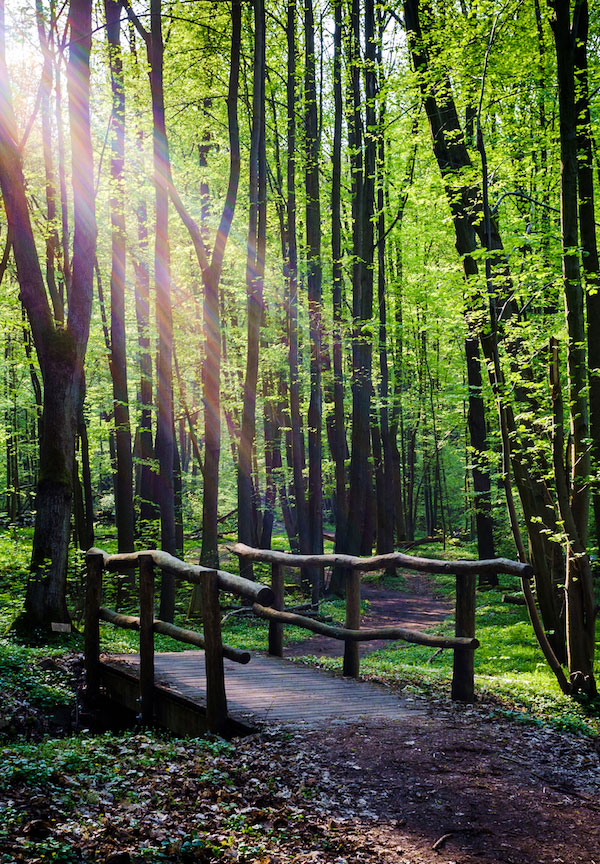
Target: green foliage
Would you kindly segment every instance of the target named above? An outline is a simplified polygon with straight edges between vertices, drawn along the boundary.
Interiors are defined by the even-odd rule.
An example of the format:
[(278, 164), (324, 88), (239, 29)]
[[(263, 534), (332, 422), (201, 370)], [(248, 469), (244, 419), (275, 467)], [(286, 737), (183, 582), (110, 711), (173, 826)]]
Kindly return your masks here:
[[(549, 723), (555, 727), (597, 736), (600, 732), (600, 705), (577, 702), (562, 694), (536, 642), (525, 606), (502, 603), (502, 593), (518, 591), (518, 584), (505, 578), (502, 590), (478, 592), (476, 614), (476, 634), (481, 646), (475, 653), (475, 685), (478, 696), (491, 710), (524, 722)], [(369, 654), (361, 660), (361, 675), (395, 685), (403, 691), (424, 694), (431, 698), (448, 700), (452, 674), (453, 652), (447, 649), (439, 653), (428, 647), (399, 642)], [(325, 668), (341, 671), (341, 658), (302, 658)], [(436, 589), (447, 596), (453, 591), (448, 578), (435, 575)], [(442, 635), (454, 635), (453, 623), (451, 619), (430, 632)]]

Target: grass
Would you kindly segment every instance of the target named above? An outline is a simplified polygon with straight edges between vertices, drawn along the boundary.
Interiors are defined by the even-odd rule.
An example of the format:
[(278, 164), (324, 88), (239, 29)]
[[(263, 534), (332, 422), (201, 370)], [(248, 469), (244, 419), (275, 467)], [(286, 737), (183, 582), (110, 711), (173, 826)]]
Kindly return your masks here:
[[(600, 730), (600, 707), (596, 704), (585, 704), (563, 696), (536, 643), (525, 607), (502, 603), (502, 594), (519, 590), (518, 580), (502, 577), (502, 590), (477, 593), (476, 634), (482, 646), (475, 653), (476, 688), (486, 705), (517, 719), (535, 722), (547, 721), (555, 726), (597, 735)], [(19, 645), (9, 634), (0, 639), (0, 688), (5, 700), (5, 713), (26, 690), (38, 706), (49, 708), (66, 704), (72, 696), (56, 672), (41, 665), (41, 658), (82, 649), (81, 635), (76, 633), (70, 636), (56, 636), (50, 644), (34, 647)], [(363, 675), (436, 698), (448, 699), (452, 670), (452, 651), (435, 654), (431, 648), (403, 643), (394, 643), (363, 658), (361, 669)], [(5, 632), (22, 605), (31, 537), (31, 529), (0, 531), (0, 632)], [(266, 650), (268, 628), (266, 622), (247, 614), (230, 616), (223, 628), (223, 640), (233, 646), (257, 651)], [(138, 652), (139, 634), (106, 624), (101, 627), (101, 650), (117, 653)], [(442, 550), (439, 545), (418, 548), (414, 553), (426, 557), (475, 558), (474, 549), (457, 543)], [(455, 577), (433, 576), (432, 585), (435, 595), (450, 598), (454, 596)], [(82, 589), (81, 562), (73, 559), (70, 597), (73, 604), (80, 602)], [(409, 583), (404, 575), (384, 575), (366, 577), (399, 591), (407, 591)], [(340, 599), (321, 603), (321, 612), (340, 624), (344, 619), (344, 603)], [(187, 618), (188, 593), (178, 592), (176, 623), (194, 628)], [(186, 646), (168, 637), (156, 634), (157, 651), (186, 651)], [(126, 586), (122, 590), (121, 611), (137, 613), (134, 592)], [(284, 632), (285, 644), (310, 637), (308, 631), (286, 626)], [(117, 580), (107, 577), (105, 605), (115, 609)], [(330, 658), (311, 658), (313, 663), (340, 670), (341, 660)], [(255, 579), (268, 583), (270, 576), (268, 567), (256, 566)], [(453, 634), (453, 621), (449, 619), (433, 631), (442, 634)], [(107, 532), (100, 544), (110, 551), (112, 544), (111, 532)], [(287, 606), (303, 601), (298, 594), (285, 597)], [(274, 537), (274, 548), (286, 549), (286, 539)], [(238, 605), (237, 599), (223, 596), (223, 607)], [(225, 566), (235, 570), (235, 558)], [(192, 561), (196, 552), (190, 549)]]
[[(493, 711), (513, 718), (518, 721), (535, 723), (546, 722), (555, 727), (596, 736), (600, 733), (600, 701), (588, 704), (564, 696), (546, 662), (534, 636), (526, 607), (502, 602), (503, 594), (517, 592), (520, 587), (517, 580), (501, 576), (502, 588), (477, 593), (476, 634), (481, 646), (475, 653), (475, 687), (480, 700)], [(384, 649), (373, 652), (361, 660), (361, 676), (434, 698), (448, 699), (452, 674), (453, 652), (447, 649), (438, 654), (430, 647), (397, 642)], [(434, 594), (444, 597), (454, 597), (454, 577), (436, 575), (431, 577)], [(313, 658), (309, 662), (340, 672), (343, 661), (338, 658)], [(453, 635), (454, 623), (451, 618), (429, 631), (441, 635)], [(443, 557), (472, 558), (470, 550), (452, 548)], [(404, 578), (383, 576), (380, 582), (388, 587), (396, 587), (395, 582), (399, 578), (402, 591)], [(425, 557), (438, 557), (441, 551), (421, 546), (418, 553)]]

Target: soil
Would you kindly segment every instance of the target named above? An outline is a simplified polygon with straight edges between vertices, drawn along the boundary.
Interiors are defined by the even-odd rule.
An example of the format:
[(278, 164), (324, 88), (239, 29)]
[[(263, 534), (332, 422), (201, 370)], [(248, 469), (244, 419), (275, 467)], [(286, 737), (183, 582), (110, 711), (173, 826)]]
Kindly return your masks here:
[[(122, 773), (99, 788), (93, 778), (79, 778), (76, 812), (66, 811), (64, 796), (72, 796), (73, 779), (59, 775), (45, 797), (24, 784), (11, 787), (9, 805), (23, 815), (0, 843), (9, 861), (38, 863), (46, 858), (34, 838), (39, 835), (69, 846), (71, 857), (56, 860), (143, 863), (160, 847), (159, 860), (175, 863), (225, 861), (279, 864), (533, 864), (600, 864), (600, 762), (598, 741), (535, 723), (519, 723), (499, 716), (497, 706), (482, 701), (472, 706), (402, 694), (415, 706), (414, 719), (333, 725), (318, 734), (272, 726), (235, 742), (233, 749), (209, 758), (194, 740), (183, 741), (171, 761), (143, 771), (136, 766), (140, 748), (161, 746), (158, 740), (137, 736), (115, 739), (115, 751)], [(447, 604), (430, 597), (426, 580), (419, 580), (413, 595), (364, 586), (371, 605), (364, 625), (400, 623), (420, 629), (442, 619), (448, 610)], [(196, 852), (185, 851), (177, 838), (191, 835), (198, 836)], [(318, 653), (321, 640), (316, 638), (297, 646), (304, 653)], [(69, 670), (76, 678), (81, 666), (74, 661)], [(124, 785), (132, 774), (130, 793)]]
[[(361, 597), (369, 603), (368, 610), (361, 620), (361, 627), (370, 628), (395, 625), (417, 630), (429, 628), (443, 621), (452, 612), (452, 605), (446, 600), (433, 596), (430, 578), (423, 574), (405, 574), (406, 584), (406, 591), (400, 592), (375, 583), (361, 583)], [(324, 636), (315, 635), (307, 640), (294, 642), (284, 648), (284, 657), (299, 657), (307, 655), (334, 657), (343, 655), (343, 644)], [(370, 642), (359, 643), (360, 656), (385, 647), (390, 644), (383, 640), (375, 640)]]
[(313, 743), (317, 760), (337, 788), (345, 825), (361, 835), (363, 849), (376, 850), (381, 864), (442, 864), (525, 864), (530, 861), (539, 864), (600, 864), (600, 764), (596, 742), (531, 726), (526, 727), (492, 718), (486, 706), (427, 706), (427, 719), (416, 727), (389, 723), (333, 729)]
[[(345, 813), (344, 826), (358, 834), (365, 861), (375, 851), (377, 861), (401, 864), (476, 864), (576, 864), (600, 864), (600, 764), (598, 742), (536, 725), (525, 725), (498, 719), (494, 704), (470, 706), (430, 702), (416, 698), (415, 724), (385, 722), (334, 728), (312, 741), (315, 759), (324, 775), (338, 789), (339, 813)], [(401, 593), (373, 585), (363, 584), (362, 595), (371, 602), (363, 627), (397, 624), (421, 630), (441, 621), (452, 611), (449, 603), (432, 597), (428, 577), (408, 575), (410, 593)], [(341, 648), (325, 637), (315, 637), (284, 649), (288, 656), (314, 655), (337, 656)], [(383, 642), (361, 643), (361, 654), (385, 646)]]

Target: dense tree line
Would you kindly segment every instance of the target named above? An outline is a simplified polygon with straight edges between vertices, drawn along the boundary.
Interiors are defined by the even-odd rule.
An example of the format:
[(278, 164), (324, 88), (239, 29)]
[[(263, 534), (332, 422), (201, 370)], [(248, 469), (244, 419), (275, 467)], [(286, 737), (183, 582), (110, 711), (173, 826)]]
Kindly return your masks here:
[[(252, 546), (270, 547), (274, 532), (285, 533), (292, 551), (320, 552), (327, 537), (339, 552), (381, 554), (425, 536), (476, 538), (479, 557), (516, 556), (535, 565), (535, 595), (525, 590), (538, 637), (564, 691), (594, 694), (594, 561), (600, 537), (599, 264), (596, 238), (598, 37), (588, 1), (443, 3), (418, 0), (379, 6), (369, 0), (203, 3), (70, 0), (64, 7), (38, 0), (28, 9), (4, 0), (0, 4), (0, 187), (3, 201), (2, 302), (6, 514), (12, 522), (36, 512), (32, 560), (23, 624), (30, 627), (68, 619), (65, 591), (71, 519), (77, 546), (90, 546), (99, 509), (113, 506), (120, 551), (151, 543), (181, 554), (185, 531), (200, 531), (202, 563), (218, 565), (220, 519), (235, 512), (239, 539)], [(175, 587), (164, 580), (160, 616), (172, 619)], [(320, 595), (319, 574), (310, 572), (313, 600)], [(341, 574), (334, 574), (332, 588), (342, 590)]]

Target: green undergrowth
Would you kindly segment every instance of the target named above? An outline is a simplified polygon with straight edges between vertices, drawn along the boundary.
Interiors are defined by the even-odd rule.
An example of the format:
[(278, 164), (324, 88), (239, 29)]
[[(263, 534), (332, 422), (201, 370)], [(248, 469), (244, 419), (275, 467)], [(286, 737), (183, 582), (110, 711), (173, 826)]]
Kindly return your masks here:
[[(600, 733), (600, 702), (590, 704), (578, 701), (563, 695), (539, 648), (530, 623), (526, 607), (502, 602), (503, 594), (519, 591), (518, 581), (501, 576), (502, 584), (498, 590), (479, 591), (477, 595), (476, 620), (476, 634), (481, 646), (475, 651), (475, 684), (478, 703), (493, 712), (510, 717), (519, 722), (548, 723), (555, 727), (596, 736)], [(361, 659), (361, 676), (383, 682), (404, 691), (444, 700), (449, 698), (453, 660), (453, 650), (437, 651), (433, 648), (399, 641), (384, 649), (375, 651)], [(342, 658), (302, 658), (315, 665), (340, 672), (342, 667)], [(428, 632), (440, 635), (453, 636), (454, 623), (452, 617)], [(449, 577), (434, 576), (434, 592), (449, 596)], [(384, 583), (390, 584), (385, 576)]]
[[(502, 575), (499, 590), (481, 591), (477, 594), (476, 633), (481, 645), (475, 653), (476, 690), (481, 704), (522, 722), (548, 722), (556, 726), (595, 735), (600, 731), (600, 707), (563, 697), (537, 645), (525, 607), (502, 602), (502, 594), (519, 592), (519, 580)], [(81, 633), (54, 637), (50, 643), (32, 647), (19, 644), (7, 629), (22, 606), (31, 538), (31, 529), (0, 532), (0, 633), (0, 692), (7, 706), (13, 705), (25, 691), (38, 707), (64, 705), (72, 696), (63, 678), (42, 659), (82, 650)], [(451, 650), (437, 652), (432, 648), (400, 642), (370, 654), (362, 660), (361, 674), (405, 690), (444, 700), (449, 698), (453, 655)], [(247, 612), (233, 612), (241, 607), (239, 599), (222, 593), (221, 599), (224, 613), (223, 640), (232, 646), (253, 651), (267, 650), (268, 623)], [(104, 605), (129, 614), (138, 614), (136, 591), (125, 581), (106, 576)], [(110, 653), (136, 653), (139, 649), (139, 633), (105, 624), (101, 626), (101, 650)], [(445, 550), (438, 544), (412, 551), (413, 555), (450, 559), (476, 557), (473, 546), (449, 542)], [(410, 589), (410, 578), (401, 572), (366, 576), (367, 580), (402, 592)], [(201, 632), (201, 622), (187, 618), (190, 590), (178, 592), (175, 623)], [(429, 577), (433, 595), (448, 599), (455, 597), (455, 577), (438, 575)], [(342, 625), (345, 612), (344, 600), (328, 599), (320, 604), (320, 615)], [(82, 586), (81, 560), (73, 558), (70, 588), (73, 606)], [(286, 574), (286, 607), (294, 607), (307, 601), (291, 583), (292, 573)], [(183, 651), (191, 647), (157, 633), (156, 651)], [(284, 644), (310, 638), (310, 632), (294, 627), (284, 628)], [(341, 659), (312, 657), (308, 661), (341, 672)], [(256, 566), (255, 579), (269, 585), (269, 566)], [(237, 572), (237, 559), (223, 550), (223, 567)], [(431, 632), (453, 635), (453, 622), (451, 617)], [(111, 550), (111, 531), (97, 544)], [(272, 547), (286, 549), (286, 540), (275, 536)], [(197, 561), (196, 547), (189, 546), (186, 558)], [(368, 605), (363, 602), (363, 615)]]

